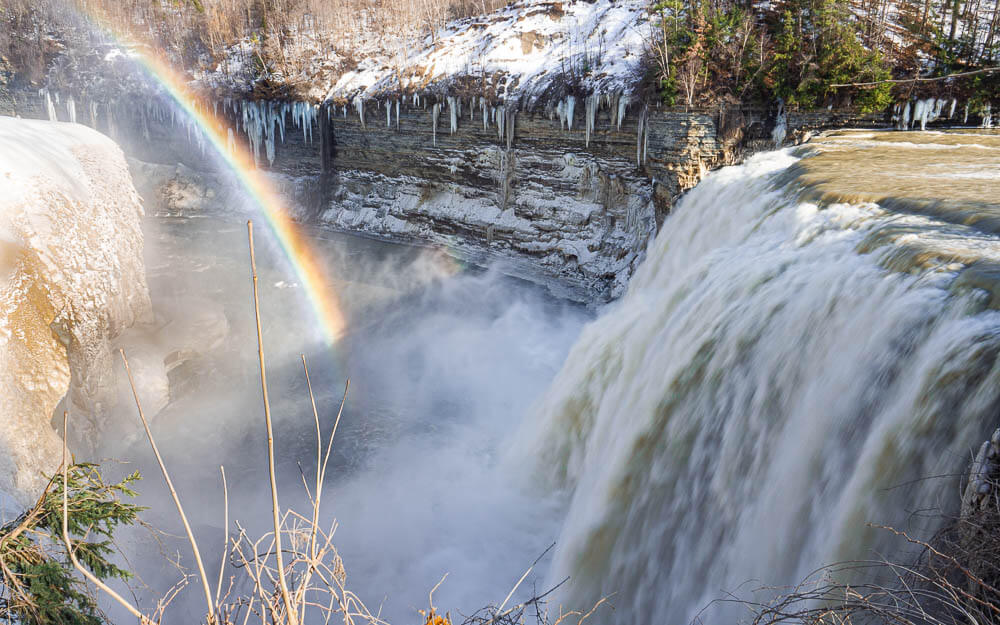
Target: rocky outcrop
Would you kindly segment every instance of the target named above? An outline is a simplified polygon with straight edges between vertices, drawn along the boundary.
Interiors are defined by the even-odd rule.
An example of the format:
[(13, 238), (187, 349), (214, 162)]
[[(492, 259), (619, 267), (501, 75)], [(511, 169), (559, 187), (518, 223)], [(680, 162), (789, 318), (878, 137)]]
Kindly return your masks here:
[[(511, 273), (549, 285), (562, 295), (586, 302), (606, 301), (620, 295), (675, 199), (713, 168), (737, 162), (755, 150), (772, 148), (776, 110), (734, 109), (691, 111), (651, 108), (624, 97), (585, 98), (573, 109), (553, 107), (530, 110), (488, 104), (480, 98), (425, 97), (372, 99), (342, 106), (236, 101), (209, 104), (234, 130), (233, 137), (258, 154), (259, 164), (293, 202), (298, 218), (336, 229), (410, 243), (439, 246), (474, 265), (501, 262)], [(166, 108), (152, 101), (122, 101), (97, 106), (96, 127), (111, 133), (137, 162), (132, 166), (145, 198), (155, 209), (175, 214), (224, 209), (230, 203), (215, 161)], [(802, 141), (810, 130), (834, 126), (879, 124), (878, 116), (863, 117), (850, 112), (820, 111), (787, 114), (787, 140)], [(47, 112), (37, 94), (23, 94), (16, 106), (23, 115), (46, 116)]]
[(68, 410), (74, 414), (74, 431), (82, 441), (91, 438), (117, 397), (108, 340), (151, 313), (143, 265), (143, 241), (140, 225), (141, 207), (120, 149), (108, 138), (81, 125), (0, 118), (0, 379), (0, 488), (29, 504), (61, 461), (61, 440), (52, 426), (53, 413)]
[(983, 442), (969, 470), (961, 504), (961, 518), (966, 518), (991, 507), (995, 508), (1000, 497), (1000, 493), (997, 488), (1000, 483), (1000, 429), (996, 429), (989, 440)]

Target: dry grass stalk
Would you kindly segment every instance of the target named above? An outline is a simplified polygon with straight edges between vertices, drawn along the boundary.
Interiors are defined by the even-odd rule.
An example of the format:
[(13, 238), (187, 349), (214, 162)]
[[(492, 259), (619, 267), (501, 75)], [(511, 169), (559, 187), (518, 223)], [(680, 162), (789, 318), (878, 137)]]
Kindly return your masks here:
[(209, 625), (214, 625), (215, 621), (214, 615), (215, 609), (207, 576), (203, 563), (198, 545), (178, 495), (155, 441), (144, 413), (124, 349), (119, 349), (120, 354), (137, 409), (139, 417), (143, 425), (149, 442), (175, 506), (181, 519), (196, 562), (206, 601)]
[(253, 223), (249, 219), (247, 223), (252, 279), (254, 307), (258, 348), (258, 358), (267, 435), (268, 463), (272, 501), (272, 515), (274, 527), (275, 553), (279, 585), (289, 625), (297, 625), (298, 621), (297, 613), (293, 609), (292, 601), (287, 582), (283, 559), (281, 528), (279, 518), (280, 512), (276, 479), (273, 438), (273, 429), (268, 392), (259, 305), (258, 281), (253, 238)]

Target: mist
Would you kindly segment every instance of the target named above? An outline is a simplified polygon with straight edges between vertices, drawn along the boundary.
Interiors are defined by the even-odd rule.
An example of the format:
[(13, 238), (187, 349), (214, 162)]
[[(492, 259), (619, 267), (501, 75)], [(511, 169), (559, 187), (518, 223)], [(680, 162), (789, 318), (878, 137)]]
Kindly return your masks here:
[[(418, 619), (417, 609), (426, 609), (430, 589), (447, 574), (435, 595), (435, 605), (470, 612), (501, 600), (558, 535), (562, 497), (536, 492), (530, 476), (500, 466), (526, 413), (561, 366), (570, 347), (593, 311), (555, 298), (542, 287), (503, 275), (502, 268), (465, 268), (439, 250), (393, 244), (317, 230), (313, 240), (335, 278), (348, 324), (344, 338), (327, 347), (301, 289), (278, 245), (256, 227), (261, 309), (277, 455), (281, 507), (309, 510), (303, 475), (312, 487), (316, 453), (315, 427), (300, 355), (306, 356), (324, 437), (330, 433), (348, 377), (351, 387), (333, 449), (320, 524), (338, 523), (334, 541), (347, 571), (347, 586), (390, 623)], [(184, 504), (213, 580), (217, 574), (224, 535), (220, 464), (225, 466), (229, 490), (231, 533), (237, 521), (252, 535), (269, 531), (271, 506), (245, 222), (232, 214), (220, 217), (145, 218), (147, 271), (156, 319), (151, 326), (127, 332), (117, 342), (127, 352), (153, 432)], [(145, 528), (130, 532), (123, 542), (150, 600), (166, 592), (181, 575), (170, 559), (194, 569), (180, 525), (137, 418), (130, 389), (121, 375), (114, 429), (123, 435), (105, 439), (98, 454), (127, 462), (120, 470), (142, 470), (140, 503), (150, 508), (144, 517), (165, 534), (151, 541)], [(168, 609), (166, 622), (186, 622), (205, 613), (199, 586), (192, 582)], [(541, 590), (545, 560), (523, 583), (520, 594)]]

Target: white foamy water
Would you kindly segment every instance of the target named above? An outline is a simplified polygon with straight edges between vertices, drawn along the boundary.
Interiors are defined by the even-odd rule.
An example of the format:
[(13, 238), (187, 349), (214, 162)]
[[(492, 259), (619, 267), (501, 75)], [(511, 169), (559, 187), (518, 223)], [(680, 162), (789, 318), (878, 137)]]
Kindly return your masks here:
[[(583, 608), (609, 594), (616, 610), (595, 618), (608, 623), (690, 623), (709, 602), (731, 591), (746, 597), (749, 588), (795, 582), (823, 563), (872, 558), (889, 544), (887, 533), (865, 526), (869, 521), (912, 528), (910, 513), (928, 507), (955, 507), (957, 479), (917, 480), (965, 469), (971, 445), (997, 420), (1000, 313), (984, 309), (984, 292), (951, 289), (960, 265), (925, 263), (905, 273), (883, 269), (890, 244), (859, 254), (865, 238), (901, 219), (873, 204), (819, 206), (794, 200), (788, 188), (773, 188), (774, 179), (797, 160), (785, 150), (756, 156), (745, 165), (714, 172), (683, 199), (666, 222), (625, 297), (585, 329), (547, 393), (524, 423), (512, 464), (537, 466), (538, 478), (570, 498), (549, 580), (572, 578), (559, 600)], [(732, 622), (742, 615), (738, 608), (715, 605), (700, 616), (707, 623)], [(927, 220), (922, 229), (931, 237), (945, 225)], [(979, 233), (980, 243), (997, 250), (997, 238)]]

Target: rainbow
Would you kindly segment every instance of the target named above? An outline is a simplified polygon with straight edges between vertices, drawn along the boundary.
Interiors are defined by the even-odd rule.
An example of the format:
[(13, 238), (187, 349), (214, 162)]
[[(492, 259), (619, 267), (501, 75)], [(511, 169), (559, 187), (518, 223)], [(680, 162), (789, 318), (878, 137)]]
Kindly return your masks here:
[[(330, 277), (316, 251), (300, 225), (293, 221), (283, 207), (282, 201), (256, 167), (252, 156), (247, 149), (238, 145), (234, 146), (228, 141), (227, 124), (213, 113), (199, 108), (194, 94), (187, 86), (185, 79), (166, 62), (150, 52), (143, 51), (143, 46), (130, 44), (126, 37), (118, 36), (112, 29), (103, 28), (113, 36), (163, 89), (178, 106), (198, 127), (220, 158), (232, 171), (249, 196), (257, 205), (295, 271), (318, 321), (324, 337), (329, 345), (334, 344), (343, 334), (346, 328), (346, 320)], [(90, 14), (91, 20), (100, 23), (100, 17)]]

